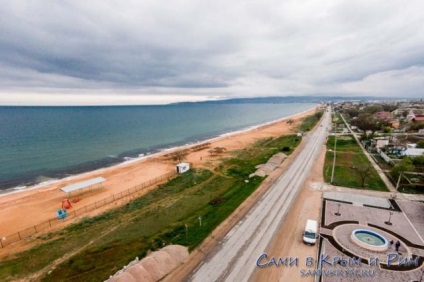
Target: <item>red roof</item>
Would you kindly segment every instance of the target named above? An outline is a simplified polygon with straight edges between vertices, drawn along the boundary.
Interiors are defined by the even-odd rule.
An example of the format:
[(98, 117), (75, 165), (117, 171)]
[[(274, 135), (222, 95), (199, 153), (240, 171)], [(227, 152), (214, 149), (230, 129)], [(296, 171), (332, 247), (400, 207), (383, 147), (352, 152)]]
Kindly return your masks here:
[(384, 111), (380, 112), (375, 113), (375, 115), (373, 115), (377, 118), (382, 119), (391, 119), (393, 117), (391, 113), (389, 112), (385, 112)]

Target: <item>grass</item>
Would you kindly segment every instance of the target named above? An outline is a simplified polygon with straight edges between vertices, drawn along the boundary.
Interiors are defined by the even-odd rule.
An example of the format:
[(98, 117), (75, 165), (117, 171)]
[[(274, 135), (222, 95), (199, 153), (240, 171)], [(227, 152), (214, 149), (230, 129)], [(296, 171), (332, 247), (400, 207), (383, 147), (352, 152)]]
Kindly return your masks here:
[[(337, 137), (337, 145), (336, 164), (333, 183), (334, 185), (341, 186), (381, 191), (388, 191), (387, 187), (373, 167), (371, 167), (365, 179), (365, 187), (362, 187), (362, 180), (358, 172), (353, 167), (365, 167), (371, 165), (369, 161), (362, 151), (362, 150), (353, 138), (351, 136), (347, 138), (345, 137), (342, 139)], [(324, 168), (324, 178), (327, 183), (331, 183), (331, 177), (334, 155), (333, 148), (334, 150), (334, 136), (329, 136), (327, 143), (327, 148), (329, 149), (326, 154)]]
[(319, 111), (312, 115), (310, 115), (308, 116), (303, 119), (301, 124), (299, 125), (298, 130), (303, 132), (310, 131), (318, 122), (321, 118), (323, 114), (323, 111)]
[[(300, 138), (292, 135), (273, 139), (264, 139), (248, 148), (236, 152), (230, 157), (222, 161), (221, 165), (213, 171), (202, 169), (194, 169), (162, 185), (144, 196), (134, 200), (125, 205), (92, 218), (86, 218), (62, 230), (38, 237), (39, 246), (7, 258), (0, 264), (0, 280), (4, 281), (21, 279), (48, 266), (51, 262), (71, 252), (81, 249), (42, 278), (43, 281), (103, 281), (136, 257), (142, 258), (151, 250), (155, 250), (167, 244), (182, 244), (193, 250), (257, 188), (264, 179), (255, 176), (247, 181), (248, 175), (255, 171), (255, 166), (265, 162), (284, 147), (291, 148), (286, 154), (290, 154), (300, 142)], [(199, 226), (199, 215), (202, 219), (202, 226)]]

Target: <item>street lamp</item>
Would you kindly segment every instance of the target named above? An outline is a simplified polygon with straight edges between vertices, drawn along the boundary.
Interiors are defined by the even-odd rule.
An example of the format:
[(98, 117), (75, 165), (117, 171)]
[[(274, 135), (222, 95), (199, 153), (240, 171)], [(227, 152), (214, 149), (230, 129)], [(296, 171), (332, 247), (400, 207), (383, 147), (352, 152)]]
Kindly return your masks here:
[(341, 216), (340, 212), (340, 208), (341, 204), (340, 203), (336, 204), (338, 205), (338, 209), (337, 213), (334, 214), (337, 216)]
[(385, 224), (390, 225), (392, 225), (391, 221), (391, 217), (393, 213), (394, 212), (389, 212), (389, 220), (385, 222)]

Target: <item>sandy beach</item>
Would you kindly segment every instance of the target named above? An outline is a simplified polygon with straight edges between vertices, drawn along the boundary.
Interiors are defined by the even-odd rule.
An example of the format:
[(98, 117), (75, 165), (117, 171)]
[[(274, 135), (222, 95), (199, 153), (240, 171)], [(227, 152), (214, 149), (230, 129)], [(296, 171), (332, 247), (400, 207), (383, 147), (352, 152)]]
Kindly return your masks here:
[[(72, 204), (75, 209), (85, 206), (155, 178), (161, 176), (174, 170), (176, 162), (171, 160), (164, 160), (163, 156), (173, 151), (189, 148), (192, 145), (179, 147), (165, 152), (158, 153), (147, 158), (129, 162), (101, 169), (64, 179), (45, 186), (26, 189), (18, 192), (0, 195), (0, 216), (2, 220), (0, 227), (0, 237), (7, 236), (55, 217), (55, 213), (61, 206), (62, 199), (68, 196), (59, 189), (64, 186), (100, 176), (106, 179), (102, 189), (95, 189), (78, 196), (80, 201)], [(200, 167), (213, 168), (221, 158), (232, 151), (244, 148), (256, 141), (263, 138), (280, 136), (284, 134), (294, 133), (296, 127), (302, 118), (314, 112), (315, 108), (311, 110), (245, 131), (226, 135), (202, 142), (210, 142), (210, 147), (198, 151), (190, 152), (183, 160), (192, 163), (194, 167)], [(208, 150), (215, 147), (226, 147), (226, 153), (216, 156), (211, 156)], [(102, 209), (112, 208), (116, 206), (115, 202)], [(286, 122), (290, 118), (296, 121), (291, 125)], [(147, 193), (150, 189), (145, 189), (142, 193)], [(14, 247), (10, 245), (7, 249)]]

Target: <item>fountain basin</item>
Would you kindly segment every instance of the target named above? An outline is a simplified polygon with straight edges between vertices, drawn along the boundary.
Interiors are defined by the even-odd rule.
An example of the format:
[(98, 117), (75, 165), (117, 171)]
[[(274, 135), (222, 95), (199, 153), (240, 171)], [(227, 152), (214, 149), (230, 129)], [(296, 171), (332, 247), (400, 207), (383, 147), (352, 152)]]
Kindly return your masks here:
[(389, 247), (389, 243), (386, 238), (376, 232), (370, 230), (364, 229), (356, 229), (352, 231), (351, 235), (351, 239), (354, 243), (363, 248), (371, 251), (378, 252), (385, 252), (387, 251)]

